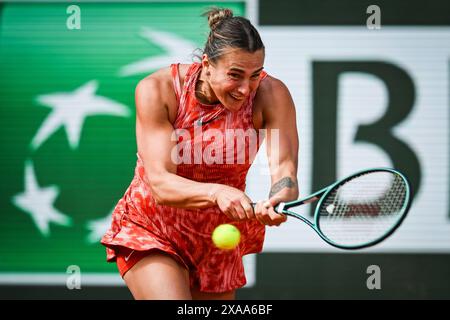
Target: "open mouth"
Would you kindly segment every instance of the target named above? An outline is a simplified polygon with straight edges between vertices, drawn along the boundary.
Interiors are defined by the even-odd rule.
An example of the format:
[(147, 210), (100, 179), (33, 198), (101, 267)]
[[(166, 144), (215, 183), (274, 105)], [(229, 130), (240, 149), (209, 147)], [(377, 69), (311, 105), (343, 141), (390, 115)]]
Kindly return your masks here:
[(229, 94), (234, 100), (239, 101), (243, 101), (245, 98), (245, 96), (243, 96), (237, 97), (231, 94), (231, 93)]

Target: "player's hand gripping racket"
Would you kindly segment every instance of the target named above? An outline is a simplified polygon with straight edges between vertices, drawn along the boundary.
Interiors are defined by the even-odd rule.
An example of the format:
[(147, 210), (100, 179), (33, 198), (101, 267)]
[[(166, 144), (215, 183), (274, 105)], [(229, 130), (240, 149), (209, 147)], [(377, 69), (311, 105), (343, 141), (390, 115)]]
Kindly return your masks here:
[[(411, 199), (409, 183), (405, 176), (396, 170), (384, 168), (362, 171), (345, 178), (303, 199), (279, 204), (275, 208), (276, 212), (297, 218), (306, 223), (316, 231), (322, 239), (331, 245), (343, 249), (359, 249), (375, 245), (390, 236), (401, 223), (409, 210)], [(303, 216), (292, 211), (292, 208), (317, 201), (313, 223)]]

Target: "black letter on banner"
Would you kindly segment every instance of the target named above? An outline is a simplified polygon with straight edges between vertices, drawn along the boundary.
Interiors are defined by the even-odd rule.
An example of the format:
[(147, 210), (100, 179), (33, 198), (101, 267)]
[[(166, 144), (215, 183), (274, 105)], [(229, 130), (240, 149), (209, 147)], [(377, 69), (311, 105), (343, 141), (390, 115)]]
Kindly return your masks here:
[(339, 76), (346, 72), (357, 72), (368, 73), (376, 76), (385, 83), (388, 93), (388, 106), (384, 115), (372, 124), (358, 126), (355, 141), (362, 141), (377, 145), (389, 156), (395, 168), (405, 173), (411, 183), (413, 196), (418, 192), (421, 180), (421, 171), (418, 158), (408, 145), (403, 141), (392, 135), (392, 129), (406, 118), (412, 109), (415, 98), (415, 90), (413, 81), (405, 71), (397, 66), (385, 62), (365, 61), (360, 62), (338, 61), (331, 61), (319, 62), (315, 61), (313, 65), (313, 166), (312, 190), (318, 190), (336, 180), (336, 154), (338, 83)]

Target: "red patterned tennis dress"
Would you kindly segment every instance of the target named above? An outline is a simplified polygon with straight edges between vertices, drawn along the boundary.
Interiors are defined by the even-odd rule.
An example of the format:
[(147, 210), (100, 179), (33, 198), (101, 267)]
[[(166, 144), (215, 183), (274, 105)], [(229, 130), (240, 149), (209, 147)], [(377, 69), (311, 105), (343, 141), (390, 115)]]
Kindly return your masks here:
[[(115, 207), (110, 228), (100, 241), (107, 247), (107, 258), (109, 262), (116, 261), (122, 276), (136, 263), (152, 250), (160, 250), (169, 254), (189, 270), (191, 288), (196, 287), (205, 292), (226, 292), (243, 286), (246, 282), (242, 260), (244, 254), (261, 252), (266, 228), (256, 220), (238, 222), (232, 221), (216, 207), (192, 210), (177, 208), (156, 204), (148, 185), (148, 180), (152, 177), (146, 177), (142, 158), (138, 155), (134, 177), (128, 189)], [(177, 133), (178, 141), (185, 144), (183, 161), (177, 166), (177, 174), (188, 179), (208, 183), (218, 183), (232, 186), (244, 191), (246, 176), (253, 159), (249, 154), (249, 139), (245, 139), (245, 150), (240, 149), (236, 146), (230, 150), (230, 139), (237, 143), (233, 138), (228, 139), (226, 132), (235, 132), (230, 129), (254, 130), (252, 118), (252, 109), (255, 92), (251, 95), (240, 110), (232, 112), (219, 105), (203, 105), (195, 97), (195, 85), (201, 71), (201, 64), (193, 63), (188, 69), (183, 86), (180, 85), (179, 69), (177, 63), (171, 66), (173, 82), (178, 103), (178, 109), (174, 127)], [(237, 226), (241, 232), (241, 242), (234, 250), (220, 250), (213, 245), (211, 235), (215, 227), (224, 223), (231, 223)], [(245, 151), (245, 160), (238, 160), (241, 151)], [(261, 75), (261, 81), (268, 75), (264, 72)], [(256, 148), (262, 143), (260, 138)]]

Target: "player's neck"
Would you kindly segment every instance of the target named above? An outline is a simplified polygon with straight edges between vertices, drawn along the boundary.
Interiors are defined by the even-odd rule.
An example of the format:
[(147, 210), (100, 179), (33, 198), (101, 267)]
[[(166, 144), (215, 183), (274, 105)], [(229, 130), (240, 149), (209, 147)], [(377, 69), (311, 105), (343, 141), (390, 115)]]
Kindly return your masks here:
[(204, 73), (204, 70), (202, 69), (197, 81), (195, 85), (195, 95), (198, 101), (203, 104), (212, 105), (218, 104), (219, 102), (206, 77)]

